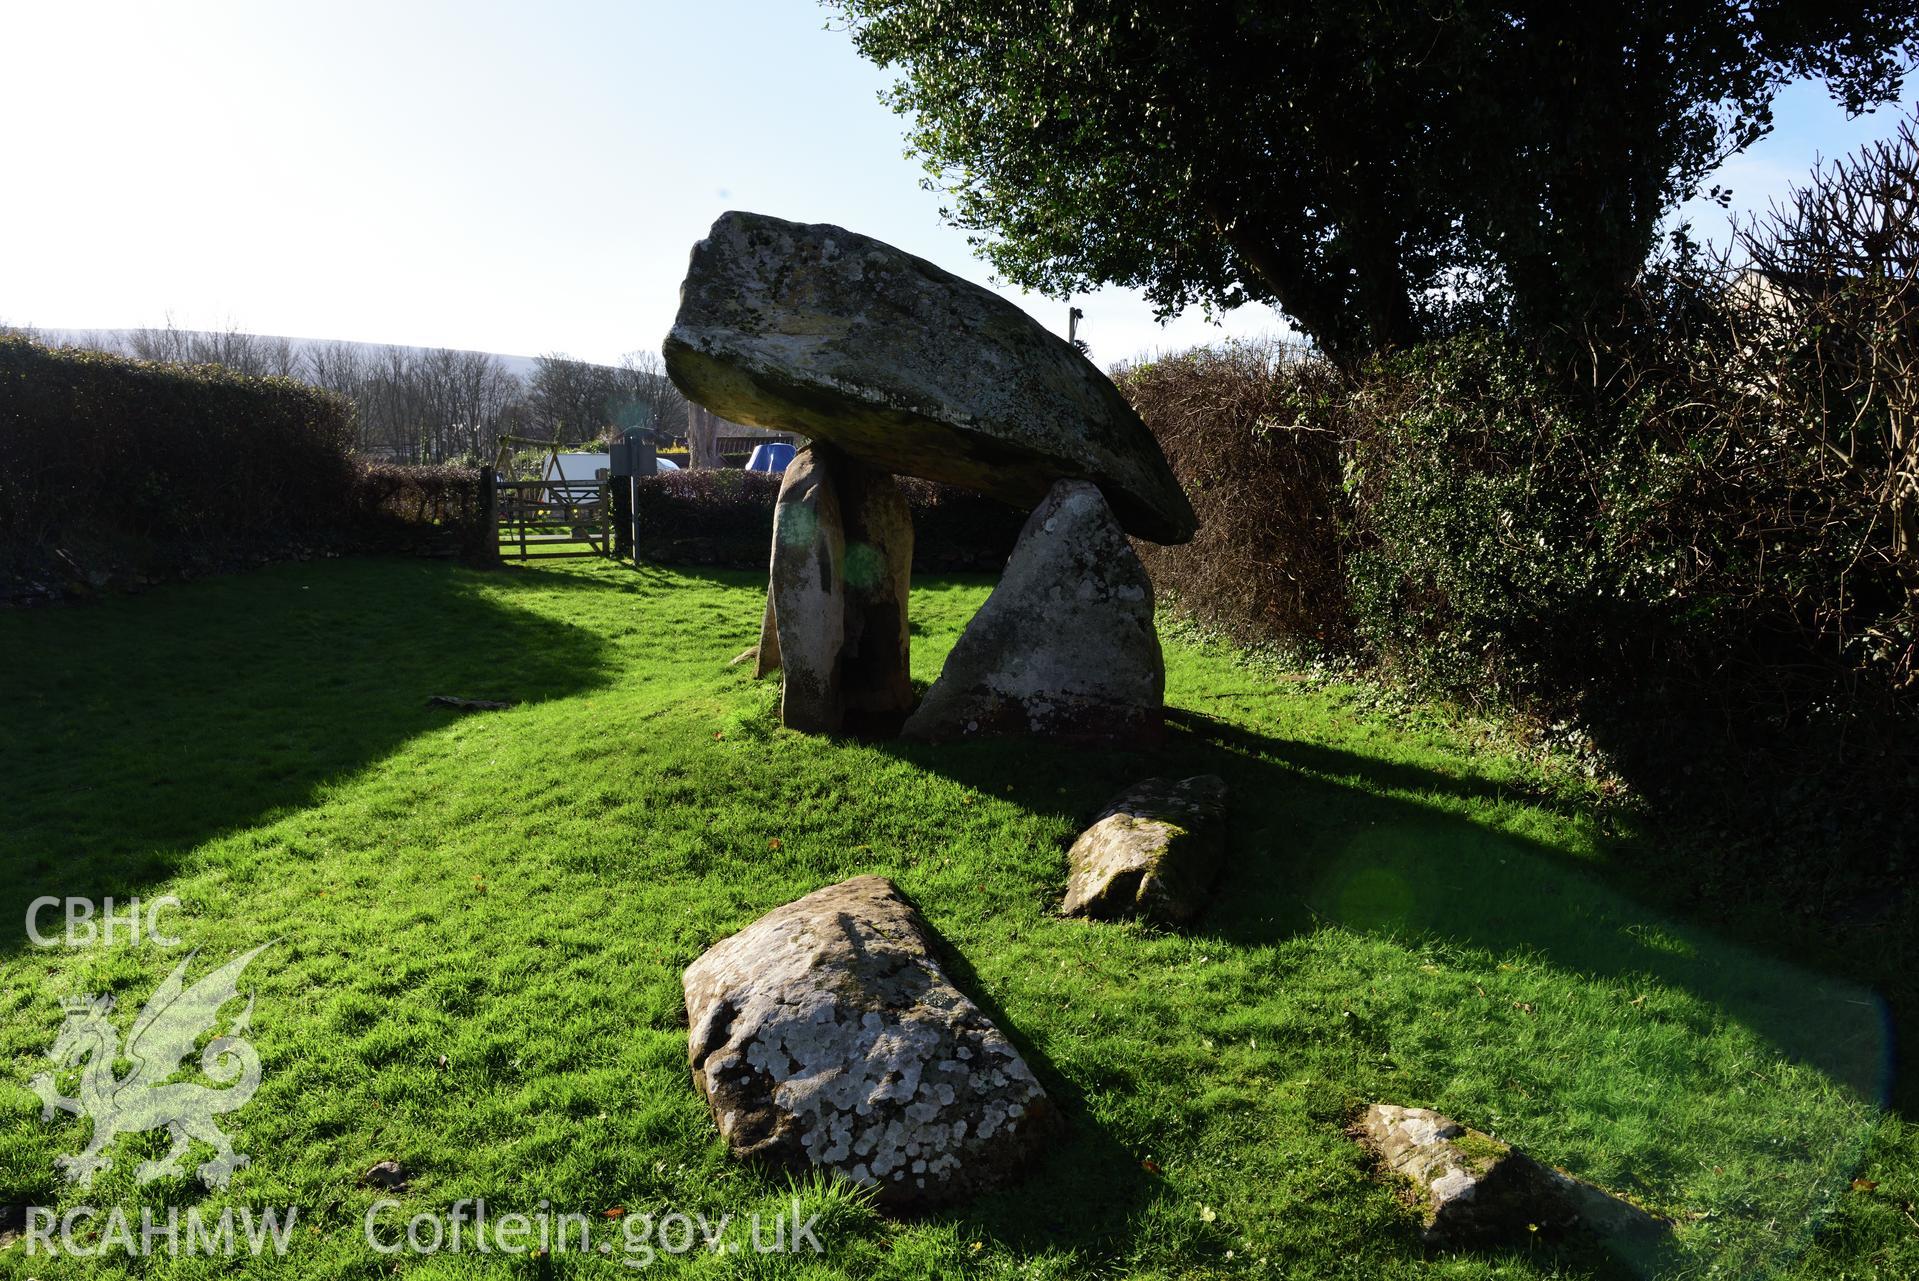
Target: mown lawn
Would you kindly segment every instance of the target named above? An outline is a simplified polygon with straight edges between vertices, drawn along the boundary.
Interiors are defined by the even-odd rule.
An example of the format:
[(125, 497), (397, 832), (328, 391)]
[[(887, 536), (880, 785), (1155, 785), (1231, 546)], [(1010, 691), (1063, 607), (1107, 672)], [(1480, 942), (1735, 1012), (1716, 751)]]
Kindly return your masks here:
[[(1638, 905), (1655, 896), (1620, 869), (1613, 818), (1581, 771), (1435, 713), (1378, 710), (1360, 689), (1302, 681), (1190, 640), (1168, 638), (1171, 745), (1150, 756), (1010, 745), (931, 748), (824, 741), (777, 728), (773, 686), (726, 662), (756, 637), (758, 578), (583, 563), (482, 573), (412, 561), (297, 564), (88, 606), (0, 617), (0, 1205), (170, 1207), (299, 1206), (286, 1258), (28, 1258), (22, 1240), (0, 1252), (0, 1276), (621, 1276), (622, 1256), (377, 1255), (361, 1229), (377, 1197), (400, 1200), (381, 1228), (479, 1196), (492, 1212), (579, 1212), (603, 1232), (665, 1211), (772, 1218), (794, 1195), (780, 1179), (730, 1164), (687, 1078), (679, 972), (705, 948), (777, 904), (854, 873), (895, 877), (949, 944), (955, 975), (1017, 1040), (1068, 1117), (1067, 1132), (1025, 1183), (951, 1214), (892, 1223), (832, 1187), (798, 1190), (826, 1249), (819, 1256), (705, 1252), (656, 1259), (651, 1273), (815, 1277), (1585, 1277), (1622, 1273), (1603, 1253), (1541, 1238), (1508, 1253), (1423, 1254), (1405, 1210), (1342, 1132), (1353, 1108), (1373, 1099), (1437, 1107), (1678, 1220), (1671, 1276), (1919, 1277), (1919, 1135), (1882, 1109), (1892, 1046), (1878, 999)], [(265, 943), (245, 980), (264, 1077), (257, 1097), (221, 1122), (253, 1162), (221, 1193), (176, 1178), (136, 1187), (133, 1167), (165, 1150), (159, 1135), (123, 1138), (91, 1191), (66, 1187), (53, 1161), (83, 1146), (87, 1122), (46, 1122), (28, 1085), (62, 1024), (59, 996), (115, 992), (119, 1029), (190, 948), (193, 977)], [(1233, 788), (1232, 862), (1212, 911), (1187, 935), (1056, 919), (1065, 844), (1109, 793), (1153, 772), (1220, 772)], [(163, 923), (182, 947), (38, 948), (25, 935), (26, 904), (39, 895), (183, 900)], [(937, 579), (915, 588), (915, 673), (930, 680), (988, 583)], [(426, 708), (435, 693), (519, 700), (514, 710), (463, 717)], [(361, 1172), (390, 1157), (413, 1174), (404, 1193), (360, 1187)]]

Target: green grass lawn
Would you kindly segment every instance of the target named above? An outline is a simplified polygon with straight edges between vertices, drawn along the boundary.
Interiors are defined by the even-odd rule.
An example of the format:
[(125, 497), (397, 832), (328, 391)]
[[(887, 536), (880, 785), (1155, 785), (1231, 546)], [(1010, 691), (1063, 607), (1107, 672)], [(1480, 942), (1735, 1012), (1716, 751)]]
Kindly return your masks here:
[[(1189, 639), (1167, 639), (1171, 742), (1154, 755), (1010, 745), (910, 746), (806, 738), (777, 728), (775, 686), (726, 661), (756, 638), (763, 587), (755, 576), (573, 563), (480, 573), (434, 563), (342, 561), (282, 566), (89, 606), (0, 616), (0, 1205), (170, 1207), (299, 1206), (287, 1258), (28, 1258), (20, 1241), (0, 1253), (5, 1276), (621, 1276), (620, 1256), (378, 1255), (363, 1241), (362, 1219), (378, 1196), (401, 1201), (382, 1226), (483, 1196), (492, 1212), (580, 1212), (607, 1234), (644, 1214), (773, 1215), (797, 1194), (819, 1220), (823, 1255), (694, 1254), (657, 1259), (651, 1274), (833, 1277), (1585, 1277), (1620, 1269), (1575, 1241), (1495, 1253), (1423, 1254), (1406, 1209), (1342, 1133), (1352, 1110), (1372, 1100), (1436, 1107), (1677, 1220), (1672, 1276), (1919, 1277), (1919, 1135), (1882, 1107), (1892, 1046), (1877, 997), (1645, 907), (1659, 887), (1633, 884), (1612, 813), (1573, 763), (1517, 753), (1498, 734), (1430, 712), (1380, 711), (1361, 689), (1305, 681)], [(894, 877), (946, 940), (957, 978), (1017, 1041), (1068, 1118), (1066, 1131), (1024, 1183), (948, 1214), (896, 1223), (832, 1186), (799, 1187), (729, 1161), (688, 1079), (680, 971), (709, 945), (791, 898), (860, 872)], [(253, 1163), (215, 1194), (179, 1177), (136, 1186), (133, 1167), (165, 1150), (158, 1134), (121, 1138), (92, 1190), (68, 1188), (53, 1163), (84, 1145), (89, 1123), (63, 1114), (49, 1125), (28, 1085), (61, 1027), (60, 996), (116, 992), (120, 1030), (190, 948), (193, 977), (265, 943), (245, 980), (264, 1077), (253, 1101), (220, 1121)], [(1066, 843), (1108, 795), (1148, 774), (1219, 772), (1233, 789), (1231, 860), (1212, 910), (1187, 934), (1057, 919)], [(38, 895), (182, 900), (163, 922), (182, 947), (38, 948), (25, 935), (26, 904)], [(940, 578), (914, 590), (914, 675), (929, 680), (989, 583)], [(435, 693), (520, 701), (511, 711), (462, 717), (426, 708)], [(404, 1193), (359, 1187), (362, 1172), (389, 1157), (413, 1173)]]

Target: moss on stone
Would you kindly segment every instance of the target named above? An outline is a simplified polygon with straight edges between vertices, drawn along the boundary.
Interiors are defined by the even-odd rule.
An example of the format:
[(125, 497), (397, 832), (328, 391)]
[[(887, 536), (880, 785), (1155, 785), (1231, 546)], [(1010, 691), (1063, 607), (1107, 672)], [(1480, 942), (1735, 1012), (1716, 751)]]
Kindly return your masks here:
[(1453, 1149), (1468, 1165), (1476, 1175), (1483, 1175), (1510, 1152), (1510, 1146), (1477, 1131), (1470, 1129), (1449, 1141)]

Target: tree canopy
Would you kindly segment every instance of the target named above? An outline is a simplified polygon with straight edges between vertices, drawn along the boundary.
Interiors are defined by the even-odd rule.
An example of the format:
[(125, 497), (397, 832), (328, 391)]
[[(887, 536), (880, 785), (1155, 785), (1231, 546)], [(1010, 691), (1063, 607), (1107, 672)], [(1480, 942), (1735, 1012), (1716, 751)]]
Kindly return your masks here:
[(1426, 337), (1460, 297), (1494, 300), (1527, 326), (1575, 326), (1604, 311), (1629, 285), (1655, 245), (1661, 220), (1721, 162), (1768, 132), (1777, 90), (1794, 79), (1817, 78), (1853, 113), (1894, 99), (1919, 48), (1919, 11), (1907, 0), (1626, 0), (1607, 4), (1549, 0), (1258, 0), (1026, 0), (830, 0), (865, 57), (901, 72), (889, 101), (912, 121), (908, 140), (953, 204), (945, 211), (1007, 280), (1057, 297), (1111, 283), (1140, 287), (1162, 313), (1272, 303), (1342, 364)]

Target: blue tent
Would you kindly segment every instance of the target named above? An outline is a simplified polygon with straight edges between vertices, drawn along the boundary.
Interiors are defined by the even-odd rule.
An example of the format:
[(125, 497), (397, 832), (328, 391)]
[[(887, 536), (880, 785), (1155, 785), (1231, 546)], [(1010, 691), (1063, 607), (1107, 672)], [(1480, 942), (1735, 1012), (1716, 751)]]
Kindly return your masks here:
[(782, 474), (796, 454), (796, 446), (784, 443), (770, 443), (755, 446), (745, 466), (745, 470)]

